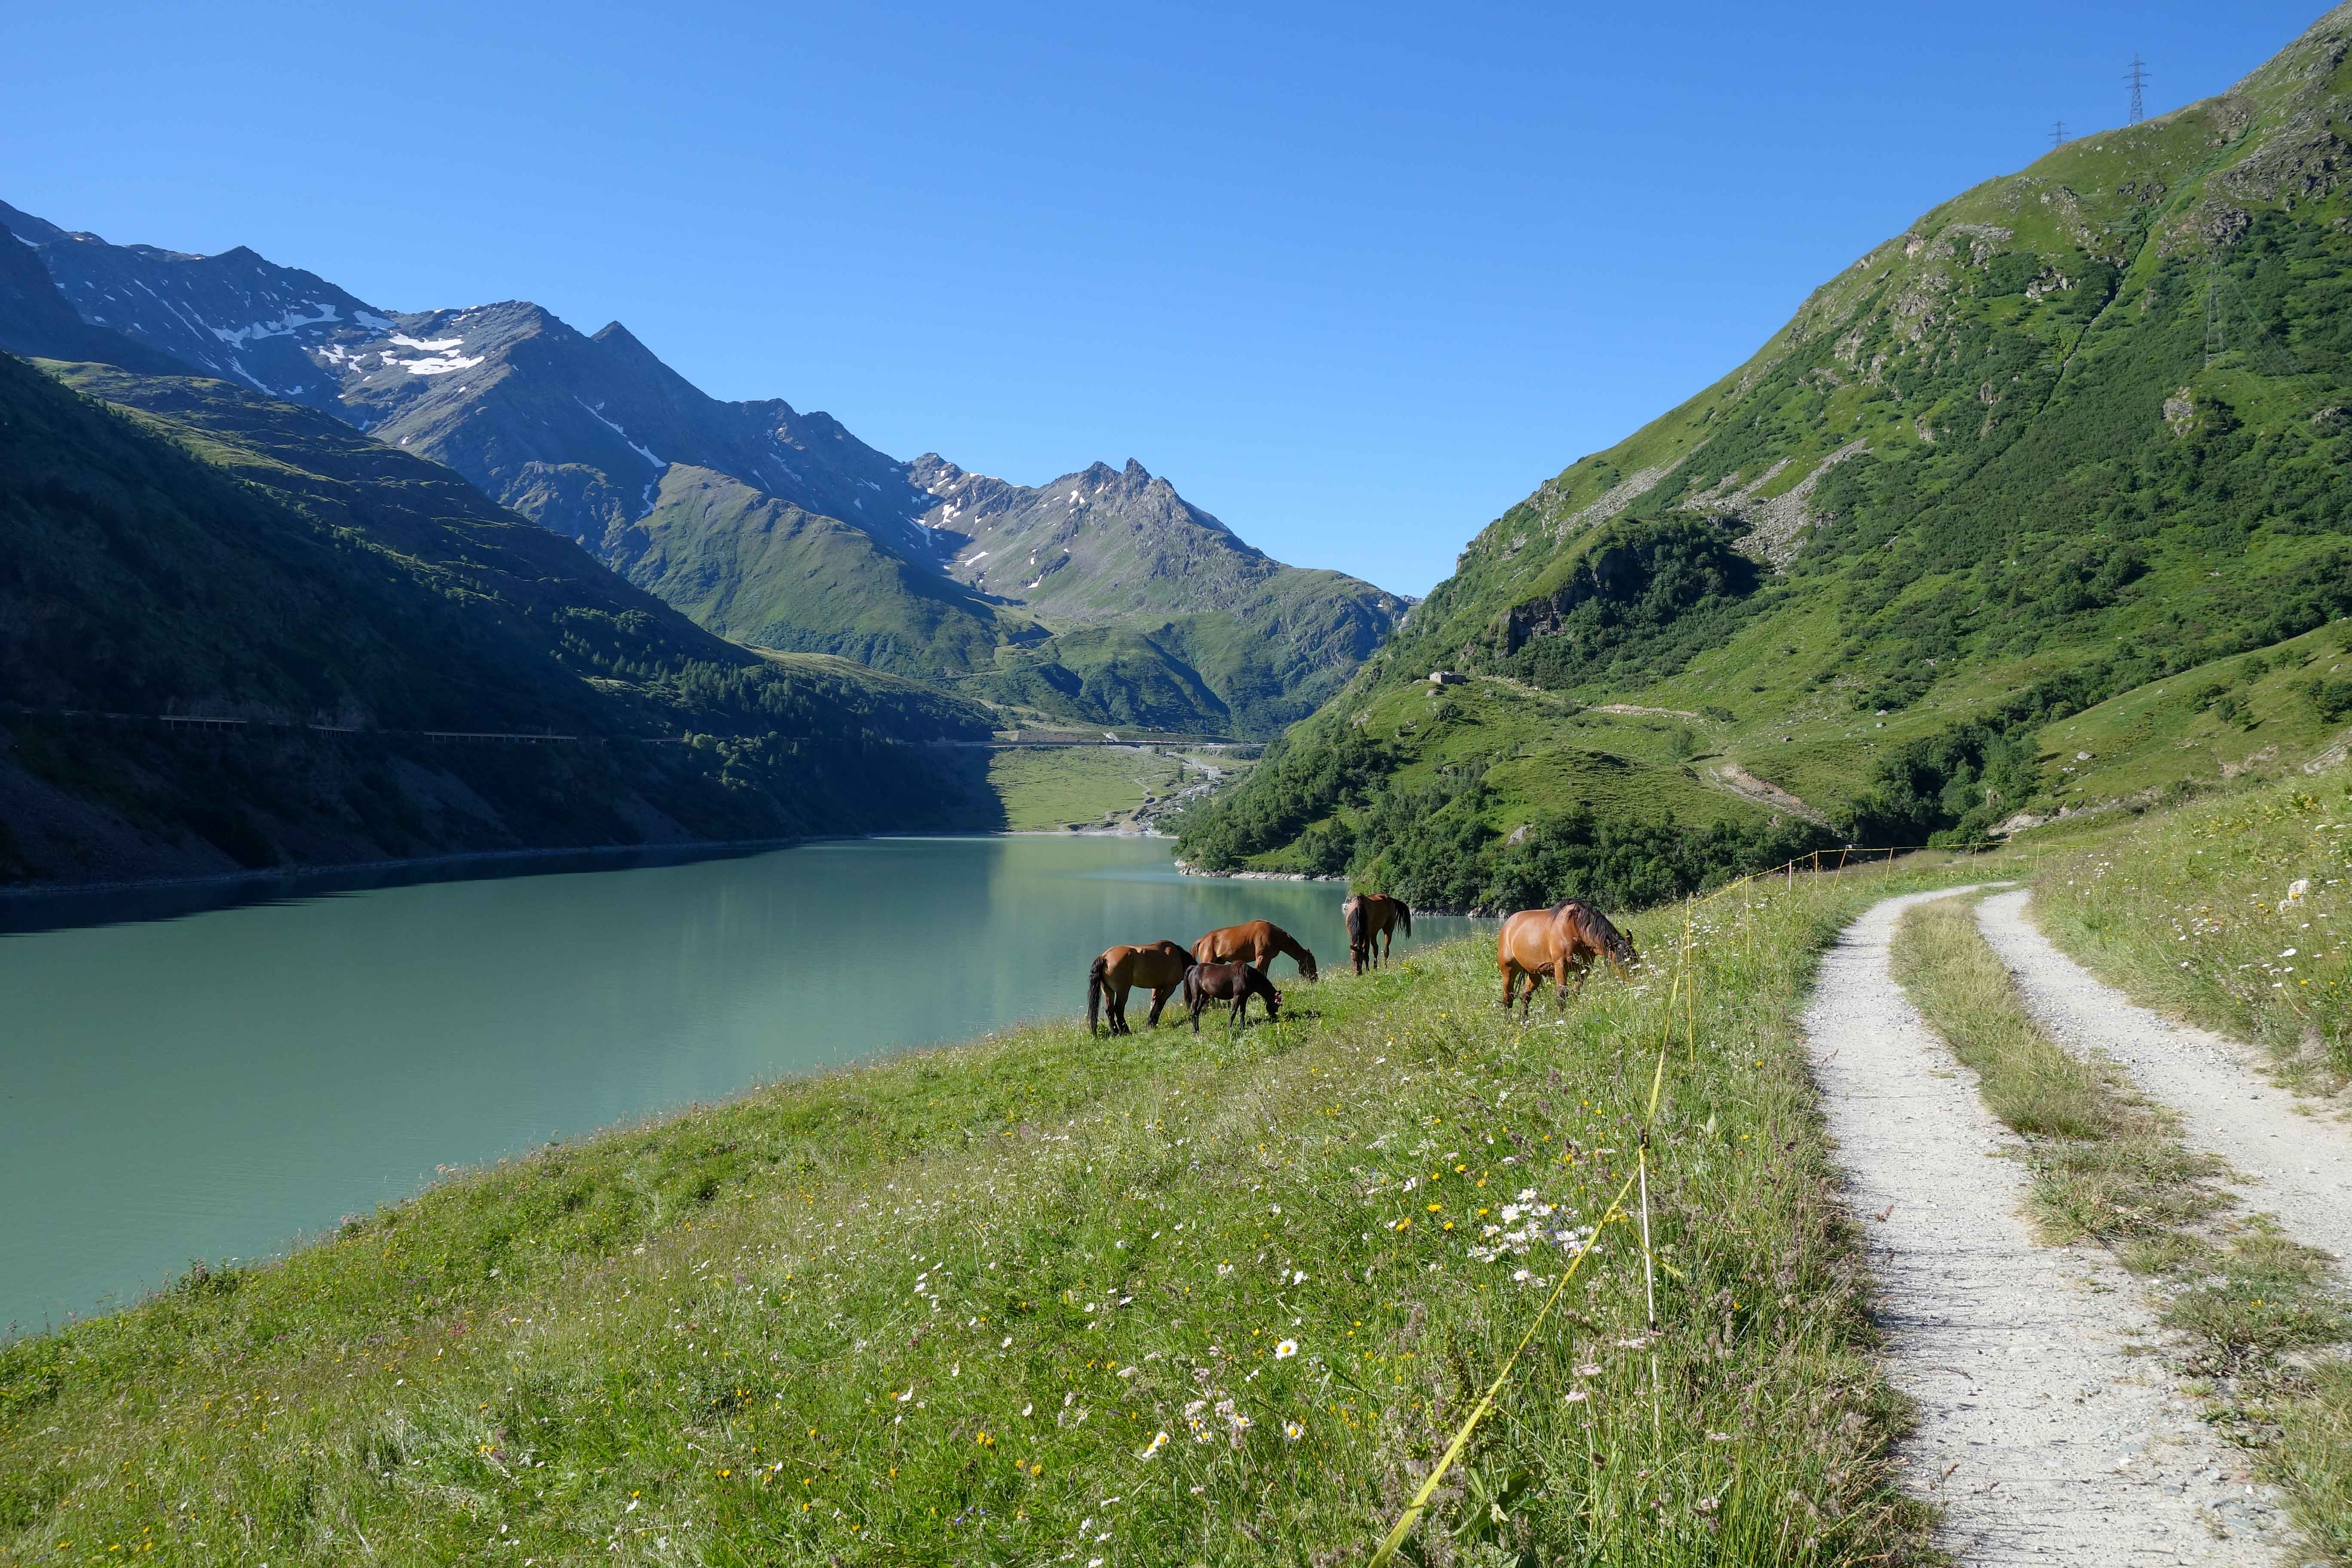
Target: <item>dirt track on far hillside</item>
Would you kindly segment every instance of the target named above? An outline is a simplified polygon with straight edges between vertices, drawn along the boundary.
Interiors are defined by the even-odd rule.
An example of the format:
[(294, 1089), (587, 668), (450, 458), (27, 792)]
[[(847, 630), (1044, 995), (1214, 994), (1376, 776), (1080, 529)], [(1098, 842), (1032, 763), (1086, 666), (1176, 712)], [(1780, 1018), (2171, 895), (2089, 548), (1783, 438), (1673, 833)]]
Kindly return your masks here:
[(1906, 1487), (1944, 1509), (1939, 1543), (1962, 1564), (2066, 1564), (2073, 1568), (2248, 1565), (2270, 1561), (2288, 1537), (2275, 1505), (2250, 1489), (2166, 1367), (2160, 1333), (2137, 1286), (2100, 1249), (2037, 1245), (2023, 1216), (2029, 1178), (2015, 1154), (2022, 1145), (1983, 1105), (1974, 1077), (1926, 1026), (1889, 973), (1888, 949), (1899, 914), (1913, 903), (1969, 889), (1887, 899), (1849, 927), (1828, 954), (1803, 1026), (1852, 1210), (1865, 1234), (1892, 1382), (1916, 1403), (1917, 1426), (1902, 1449)]

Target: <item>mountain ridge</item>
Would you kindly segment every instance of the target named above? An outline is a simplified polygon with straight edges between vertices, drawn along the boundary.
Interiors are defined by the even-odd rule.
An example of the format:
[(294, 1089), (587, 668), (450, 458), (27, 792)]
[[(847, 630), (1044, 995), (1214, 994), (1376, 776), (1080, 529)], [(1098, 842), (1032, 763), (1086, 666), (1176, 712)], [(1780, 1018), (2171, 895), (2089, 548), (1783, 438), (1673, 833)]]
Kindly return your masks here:
[[(520, 848), (684, 843), (879, 827), (989, 826), (965, 766), (920, 742), (985, 737), (992, 721), (980, 706), (856, 668), (782, 663), (718, 639), (595, 563), (571, 542), (498, 507), (452, 471), (370, 439), (336, 418), (213, 378), (0, 356), (0, 880), (74, 881)], [(565, 735), (539, 743), (435, 739), (452, 731)]]
[[(343, 417), (381, 440), (454, 468), (498, 501), (562, 534), (728, 637), (780, 647), (839, 654), (1075, 720), (1223, 729), (1237, 724), (1265, 734), (1305, 712), (1394, 625), (1403, 601), (1336, 572), (1297, 577), (1267, 593), (1238, 590), (1286, 571), (1150, 475), (1108, 510), (1132, 510), (1123, 552), (1061, 573), (1034, 605), (1014, 586), (960, 569), (951, 505), (923, 487), (943, 459), (903, 463), (864, 444), (837, 419), (772, 398), (727, 404), (700, 393), (617, 321), (585, 334), (527, 300), (425, 311), (392, 311), (241, 248), (213, 257), (107, 242), (0, 205), (84, 320), (213, 375)], [(1168, 623), (1201, 615), (1240, 620), (1270, 640), (1251, 660), (1232, 654), (1242, 631), (1221, 621), (1166, 631)], [(1101, 636), (1083, 637), (1039, 660), (1034, 651), (1057, 629), (1087, 630), (1128, 622), (1113, 658)], [(1004, 508), (1017, 510), (1045, 492), (991, 480)], [(1292, 627), (1300, 600), (1320, 606), (1303, 633)]]
[[(1573, 462), (1476, 534), (1402, 631), (1239, 790), (1187, 820), (1181, 852), (1212, 868), (1339, 869), (1442, 907), (1492, 907), (1582, 885), (1661, 897), (1805, 842), (1916, 843), (2102, 804), (2093, 774), (2193, 789), (2326, 752), (2341, 725), (2281, 686), (2272, 658), (2326, 680), (2328, 620), (2352, 612), (2352, 313), (2332, 279), (2352, 274), (2352, 144), (2337, 131), (2352, 104), (2352, 6), (2338, 7), (2223, 96), (2075, 142), (1945, 201), (1828, 279), (1740, 365), (1616, 444)], [(2074, 718), (2157, 687), (2182, 712), (2139, 725), (2126, 759), (2057, 750)], [(1751, 777), (1837, 824), (1834, 835), (1722, 780)], [(1707, 855), (1682, 858), (1657, 835), (1696, 823), (1729, 836)]]

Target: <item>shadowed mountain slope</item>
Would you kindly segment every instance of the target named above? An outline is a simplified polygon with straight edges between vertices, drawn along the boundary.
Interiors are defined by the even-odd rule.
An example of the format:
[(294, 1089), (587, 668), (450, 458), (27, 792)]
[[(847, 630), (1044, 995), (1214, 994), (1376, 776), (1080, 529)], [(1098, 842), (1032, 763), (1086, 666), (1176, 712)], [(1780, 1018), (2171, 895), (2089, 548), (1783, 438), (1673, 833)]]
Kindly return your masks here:
[(105, 327), (84, 322), (57, 288), (37, 254), (0, 226), (0, 349), (21, 356), (110, 363), (152, 374), (186, 374), (191, 368), (163, 352), (134, 342)]
[[(446, 850), (693, 841), (917, 824), (976, 824), (983, 816), (917, 741), (985, 734), (989, 720), (976, 706), (851, 666), (783, 666), (712, 637), (550, 533), (496, 506), (450, 471), (364, 437), (333, 418), (207, 378), (142, 376), (112, 365), (43, 363), (79, 393), (19, 358), (0, 359), (0, 688), (7, 749), (0, 763), (0, 875), (62, 879), (403, 857)], [(541, 744), (434, 740), (420, 731), (554, 732), (578, 739)], [(159, 722), (157, 715), (246, 722), (211, 728)]]

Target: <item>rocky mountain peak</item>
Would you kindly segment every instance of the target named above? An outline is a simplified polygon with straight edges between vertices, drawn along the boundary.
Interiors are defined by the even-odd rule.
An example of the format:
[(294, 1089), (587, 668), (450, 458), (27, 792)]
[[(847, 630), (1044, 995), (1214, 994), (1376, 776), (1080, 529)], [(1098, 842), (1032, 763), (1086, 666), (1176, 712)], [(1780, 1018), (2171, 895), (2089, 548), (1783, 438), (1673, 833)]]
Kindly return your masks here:
[[(572, 539), (716, 631), (768, 647), (835, 653), (924, 676), (981, 679), (1015, 648), (1026, 663), (992, 692), (1002, 700), (1113, 721), (1278, 727), (1345, 678), (1395, 620), (1395, 598), (1340, 574), (1297, 573), (1252, 549), (1138, 462), (1097, 463), (1034, 489), (965, 470), (932, 452), (905, 464), (868, 446), (829, 413), (802, 413), (782, 399), (721, 403), (693, 386), (617, 320), (585, 334), (528, 300), (414, 312), (389, 312), (243, 247), (212, 257), (113, 244), (26, 216), (18, 231), (85, 327), (112, 330), (201, 372), (342, 418), (390, 447), (446, 465), (521, 515)], [(1012, 603), (1047, 609), (1080, 640), (1055, 642), (1059, 628), (1003, 609)]]
[(935, 496), (945, 495), (971, 476), (959, 467), (935, 452), (927, 452), (909, 461), (907, 467), (907, 477), (913, 485)]

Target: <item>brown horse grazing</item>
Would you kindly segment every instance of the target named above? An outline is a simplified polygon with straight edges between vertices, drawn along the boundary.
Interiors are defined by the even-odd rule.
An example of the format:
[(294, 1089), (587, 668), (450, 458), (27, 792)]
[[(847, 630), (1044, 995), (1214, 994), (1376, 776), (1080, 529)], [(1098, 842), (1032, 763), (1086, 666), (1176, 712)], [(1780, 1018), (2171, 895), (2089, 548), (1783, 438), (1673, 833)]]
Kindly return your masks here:
[(1253, 994), (1265, 998), (1269, 1022), (1277, 1018), (1282, 997), (1261, 968), (1247, 963), (1201, 963), (1189, 967), (1183, 976), (1184, 1001), (1190, 1011), (1193, 1031), (1198, 1034), (1200, 1015), (1211, 1001), (1229, 1001), (1232, 1005), (1231, 1020), (1235, 1026), (1244, 1022), (1248, 1001)]
[(1180, 944), (1164, 940), (1146, 946), (1118, 945), (1108, 949), (1093, 963), (1088, 980), (1087, 1017), (1090, 1036), (1097, 1031), (1098, 1007), (1107, 1002), (1108, 1031), (1113, 1036), (1133, 1033), (1126, 1018), (1126, 1002), (1130, 990), (1140, 985), (1154, 994), (1146, 1026), (1156, 1026), (1166, 1003), (1182, 983), (1192, 958)]
[(1313, 954), (1280, 928), (1265, 920), (1213, 930), (1193, 943), (1192, 957), (1201, 963), (1248, 963), (1266, 971), (1276, 954), (1286, 954), (1294, 959), (1303, 978), (1312, 983), (1318, 976)]
[[(1403, 900), (1379, 894), (1351, 895), (1341, 906), (1355, 973), (1361, 974), (1369, 965), (1375, 967), (1386, 958), (1395, 931), (1400, 925), (1406, 935), (1412, 936), (1411, 912)], [(1383, 938), (1388, 940), (1375, 952), (1375, 943)]]
[(1521, 1006), (1524, 1016), (1538, 984), (1547, 976), (1554, 983), (1558, 1005), (1564, 1010), (1571, 993), (1569, 983), (1572, 973), (1574, 993), (1580, 993), (1590, 966), (1596, 958), (1604, 958), (1621, 972), (1640, 960), (1633, 945), (1602, 913), (1580, 900), (1570, 900), (1547, 910), (1522, 910), (1507, 918), (1498, 936), (1497, 963), (1504, 980), (1504, 1007), (1512, 1007), (1518, 981), (1524, 976), (1527, 985)]

